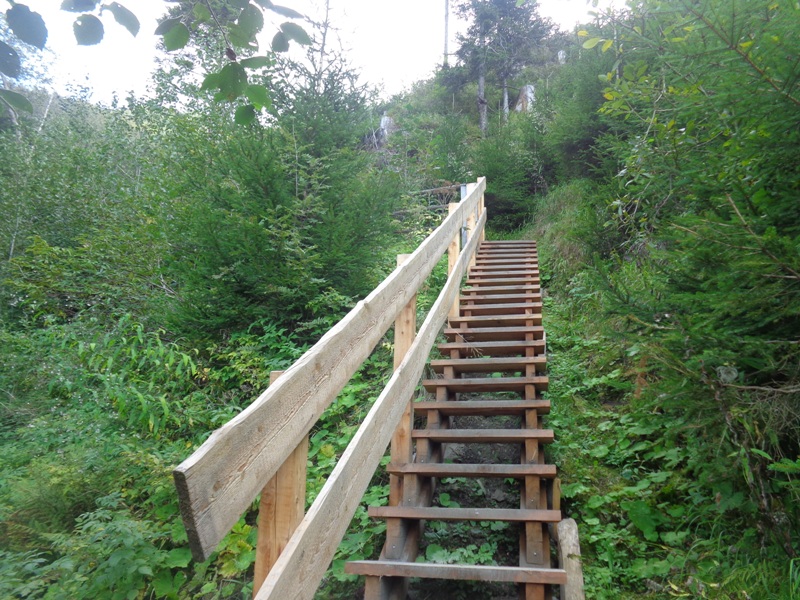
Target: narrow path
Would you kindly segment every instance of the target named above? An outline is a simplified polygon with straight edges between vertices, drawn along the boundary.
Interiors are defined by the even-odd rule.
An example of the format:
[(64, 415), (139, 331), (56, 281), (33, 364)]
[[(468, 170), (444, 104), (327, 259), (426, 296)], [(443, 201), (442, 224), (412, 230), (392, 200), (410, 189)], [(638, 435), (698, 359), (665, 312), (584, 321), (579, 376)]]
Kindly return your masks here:
[[(444, 333), (448, 341), (438, 346), (445, 358), (430, 361), (437, 378), (422, 382), (432, 398), (414, 403), (415, 425), (410, 434), (416, 446), (413, 463), (388, 465), (388, 472), (399, 481), (387, 507), (370, 507), (370, 516), (386, 519), (388, 536), (379, 561), (354, 561), (347, 564), (345, 571), (366, 576), (365, 600), (406, 599), (410, 578), (512, 582), (518, 584), (520, 598), (541, 600), (552, 597), (552, 587), (566, 582), (566, 571), (552, 568), (548, 525), (561, 522), (555, 466), (545, 463), (543, 444), (553, 441), (553, 432), (542, 428), (542, 415), (547, 413), (551, 404), (540, 396), (547, 388), (545, 340), (541, 314), (541, 296), (536, 242), (518, 241), (482, 242), (461, 295), (459, 317), (451, 317)], [(502, 521), (519, 524), (519, 559), (516, 565), (498, 566), (416, 563), (425, 521)], [(519, 508), (476, 507), (466, 508), (432, 506), (437, 477), (508, 478), (519, 480)], [(492, 453), (498, 462), (490, 464), (458, 464), (445, 462), (445, 444), (502, 445), (507, 451)], [(502, 457), (513, 457), (504, 463)]]

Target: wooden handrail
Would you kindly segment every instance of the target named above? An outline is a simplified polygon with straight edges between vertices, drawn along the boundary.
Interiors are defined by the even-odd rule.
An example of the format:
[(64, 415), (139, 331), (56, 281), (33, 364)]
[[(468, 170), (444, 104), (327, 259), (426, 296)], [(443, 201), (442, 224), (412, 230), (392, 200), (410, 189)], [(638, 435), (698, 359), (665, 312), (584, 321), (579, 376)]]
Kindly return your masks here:
[(405, 357), (382, 392), (315, 501), (270, 572), (256, 597), (260, 600), (271, 598), (311, 598), (324, 574), (366, 488), (419, 381), (429, 352), (444, 322), (480, 240), (486, 220), (485, 211), (478, 215), (486, 185), (482, 177), (441, 225), (405, 261), (264, 392), (248, 408), (212, 434), (201, 447), (173, 471), (182, 514), (194, 559), (205, 561), (354, 374), (433, 269), (465, 222), (470, 221), (472, 236), (465, 245), (443, 289)]

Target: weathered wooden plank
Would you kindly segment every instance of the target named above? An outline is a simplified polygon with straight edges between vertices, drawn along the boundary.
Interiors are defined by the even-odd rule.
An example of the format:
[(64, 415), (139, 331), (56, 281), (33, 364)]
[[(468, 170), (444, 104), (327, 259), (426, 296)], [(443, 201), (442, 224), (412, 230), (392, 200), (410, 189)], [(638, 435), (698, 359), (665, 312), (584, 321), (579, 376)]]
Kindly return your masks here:
[(400, 475), (412, 473), (428, 477), (460, 477), (491, 478), (522, 478), (526, 476), (536, 476), (548, 478), (555, 478), (557, 471), (555, 465), (547, 464), (542, 465), (538, 464), (466, 464), (444, 463), (437, 464), (425, 463), (416, 463), (398, 464), (390, 463), (387, 467), (387, 472)]
[(554, 440), (553, 430), (533, 429), (438, 429), (434, 430), (424, 429), (412, 430), (412, 438), (423, 438), (442, 443), (454, 442), (463, 443), (519, 443), (528, 440), (537, 440), (543, 443), (549, 443)]
[[(461, 230), (456, 234), (453, 238), (448, 248), (448, 276), (450, 275), (455, 267), (460, 253), (461, 237)], [(459, 295), (457, 294), (449, 313), (449, 317), (455, 317), (459, 315)], [(458, 203), (448, 203), (448, 214), (453, 214), (458, 208)]]
[(558, 522), (562, 519), (560, 511), (492, 508), (455, 508), (433, 507), (383, 506), (369, 506), (368, 511), (369, 516), (375, 518), (387, 518), (418, 519), (442, 521), (497, 521), (520, 522)]
[(523, 372), (529, 366), (533, 366), (536, 372), (541, 373), (545, 370), (547, 360), (544, 355), (530, 357), (504, 357), (449, 359), (443, 359), (431, 360), (430, 367), (434, 372), (439, 373), (446, 368), (452, 368), (456, 374), (465, 373)]
[[(340, 459), (331, 475), (264, 583), (256, 600), (296, 600), (312, 598), (320, 581), (324, 574), (381, 459), (408, 400), (413, 396), (425, 366), (426, 360), (450, 308), (471, 255), (477, 245), (479, 237), (475, 235), (464, 248), (455, 269), (421, 327), (402, 364), (394, 373)], [(484, 227), (486, 218), (485, 212), (477, 224), (477, 232)]]
[(585, 600), (581, 555), (577, 525), (574, 519), (565, 519), (558, 524), (559, 563), (566, 574), (566, 579), (561, 588), (561, 599), (566, 600)]
[[(308, 436), (304, 436), (296, 448), (278, 470), (262, 491), (260, 500), (257, 526), (258, 532), (254, 570), (253, 595), (255, 596), (271, 568), (295, 531), (303, 516), (305, 507), (307, 474), (308, 448), (309, 443)], [(283, 372), (274, 370), (270, 375), (270, 383), (274, 383)]]
[(485, 179), (481, 178), (469, 198), (428, 237), (403, 265), (399, 267), (366, 298), (362, 301), (245, 410), (211, 435), (199, 449), (174, 470), (174, 476), (184, 523), (194, 558), (199, 561), (207, 558), (272, 476), (367, 357), (398, 314), (431, 272), (461, 225), (464, 215), (474, 208), (485, 188)]
[(432, 392), (438, 388), (444, 387), (453, 392), (462, 393), (474, 393), (497, 392), (524, 392), (527, 385), (533, 385), (537, 391), (547, 391), (549, 381), (547, 376), (535, 376), (533, 377), (493, 377), (471, 378), (439, 379), (427, 379), (422, 382), (425, 389)]
[(558, 585), (566, 581), (567, 574), (562, 569), (539, 569), (519, 567), (488, 566), (478, 565), (451, 565), (427, 563), (414, 563), (395, 561), (353, 561), (345, 564), (345, 572), (349, 574), (364, 575), (371, 577), (405, 577), (473, 581), (485, 581), (515, 583), (532, 583)]
[(416, 413), (420, 413), (432, 411), (437, 411), (446, 416), (470, 415), (477, 416), (512, 415), (524, 415), (527, 410), (537, 410), (544, 414), (549, 413), (551, 406), (549, 400), (487, 400), (483, 401), (474, 401), (418, 402), (414, 403), (414, 409)]
[(455, 341), (516, 341), (525, 340), (527, 335), (533, 336), (534, 340), (543, 338), (544, 334), (544, 329), (540, 326), (533, 326), (529, 327), (521, 326), (516, 326), (512, 327), (506, 327), (492, 328), (488, 327), (480, 328), (448, 328), (444, 329), (444, 335), (449, 339)]
[(521, 275), (517, 277), (509, 277), (507, 276), (495, 278), (477, 278), (470, 276), (465, 282), (465, 286), (469, 286), (475, 288), (482, 292), (490, 286), (492, 287), (511, 286), (521, 289), (523, 284), (528, 285), (535, 285), (538, 290), (540, 287), (540, 279), (539, 275)]
[[(395, 320), (394, 335), (394, 358), (393, 367), (395, 371), (401, 364), (411, 346), (416, 335), (416, 295), (414, 295)], [(410, 432), (412, 428), (413, 414), (410, 398), (391, 440), (391, 457), (392, 461), (410, 462), (413, 450)], [(395, 476), (390, 476), (390, 503), (397, 503), (402, 497), (402, 479)], [(408, 254), (397, 255), (397, 266), (401, 265), (409, 258)]]
[(480, 304), (474, 304), (462, 303), (461, 312), (469, 312), (469, 316), (492, 315), (529, 314), (536, 314), (541, 312), (542, 303), (531, 301), (523, 303)]
[(494, 294), (480, 295), (480, 289), (471, 290), (472, 293), (468, 296), (461, 298), (461, 304), (469, 306), (473, 305), (486, 304), (519, 303), (530, 303), (541, 304), (542, 297), (540, 292), (530, 292), (518, 294), (513, 293), (509, 294)]
[(483, 296), (491, 294), (503, 295), (512, 294), (518, 294), (524, 292), (531, 292), (535, 294), (541, 294), (539, 283), (533, 284), (529, 283), (521, 284), (517, 283), (510, 285), (496, 285), (492, 284), (491, 286), (483, 285), (474, 288), (466, 287), (462, 290), (465, 300), (470, 300), (472, 295), (479, 296)]
[(469, 328), (490, 327), (522, 326), (527, 325), (542, 325), (542, 314), (532, 314), (489, 315), (467, 316), (462, 316), (450, 319), (450, 326), (456, 328), (465, 325)]
[(538, 265), (538, 258), (526, 254), (522, 256), (511, 259), (496, 256), (492, 254), (485, 254), (480, 258), (479, 258), (476, 264), (477, 267), (506, 265), (515, 266)]
[(544, 353), (545, 345), (544, 340), (520, 340), (496, 341), (472, 341), (468, 342), (464, 341), (443, 343), (437, 346), (440, 351), (445, 354), (454, 351), (458, 351), (463, 357), (500, 356), (508, 356), (524, 354), (529, 352), (535, 355)]
[(470, 278), (479, 279), (517, 278), (522, 277), (539, 277), (540, 273), (538, 268), (523, 268), (515, 269), (508, 266), (500, 268), (490, 267), (481, 267), (476, 265), (475, 267), (471, 268), (469, 274)]

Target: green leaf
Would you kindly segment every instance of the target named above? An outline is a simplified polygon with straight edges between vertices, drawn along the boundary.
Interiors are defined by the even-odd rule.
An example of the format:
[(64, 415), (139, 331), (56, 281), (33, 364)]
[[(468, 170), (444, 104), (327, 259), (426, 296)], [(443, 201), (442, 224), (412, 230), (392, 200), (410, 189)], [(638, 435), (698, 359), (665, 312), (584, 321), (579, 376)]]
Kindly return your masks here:
[(271, 46), (273, 51), (277, 53), (289, 51), (289, 40), (285, 34), (279, 30), (273, 38)]
[(583, 43), (582, 47), (585, 49), (591, 49), (598, 45), (604, 39), (596, 37), (595, 38), (591, 38), (585, 42)]
[(228, 35), (230, 43), (235, 47), (240, 48), (247, 48), (256, 49), (255, 41), (255, 37), (237, 24), (235, 23), (228, 26)]
[(191, 550), (188, 548), (175, 548), (169, 552), (165, 561), (165, 566), (173, 568), (183, 568), (189, 565), (192, 559)]
[(209, 21), (212, 17), (211, 13), (205, 5), (200, 3), (196, 3), (193, 8), (193, 14), (197, 21), (202, 22)]
[(19, 55), (12, 47), (1, 41), (0, 42), (0, 72), (10, 77), (15, 78), (19, 77), (21, 70), (21, 61)]
[(613, 40), (609, 39), (604, 42), (602, 48), (601, 46), (601, 51), (604, 53), (610, 49), (613, 44)]
[(13, 108), (17, 110), (21, 110), (29, 113), (33, 113), (33, 107), (30, 101), (24, 96), (18, 93), (4, 89), (0, 89), (0, 98)]
[(83, 14), (78, 17), (73, 24), (73, 29), (76, 40), (79, 45), (95, 45), (102, 41), (104, 34), (104, 28), (102, 22), (95, 16), (87, 14)]
[(61, 10), (72, 12), (84, 12), (93, 11), (98, 3), (99, 0), (64, 0), (61, 5)]
[(220, 97), (232, 101), (242, 95), (247, 87), (248, 81), (244, 68), (239, 63), (229, 63), (223, 67), (219, 73), (218, 87), (221, 93)]
[(109, 10), (113, 15), (118, 24), (122, 25), (124, 27), (135, 37), (138, 33), (140, 29), (140, 22), (134, 13), (117, 2), (113, 2), (110, 4), (102, 6), (104, 10)]
[(247, 86), (245, 91), (245, 95), (250, 102), (254, 105), (256, 109), (259, 109), (270, 106), (271, 102), (267, 89), (262, 85), (252, 84)]
[(181, 22), (181, 18), (170, 18), (166, 19), (160, 23), (154, 33), (156, 35), (163, 35), (169, 31), (175, 26)]
[(11, 8), (6, 11), (6, 18), (8, 25), (16, 36), (24, 42), (39, 48), (43, 49), (47, 39), (48, 33), (46, 26), (40, 14), (32, 11), (27, 6), (20, 4), (14, 4)]
[(218, 89), (220, 85), (220, 73), (209, 73), (204, 79), (202, 84), (200, 90), (203, 91), (211, 89)]
[(628, 511), (628, 516), (633, 524), (644, 533), (645, 538), (652, 542), (658, 539), (656, 528), (660, 520), (647, 503), (643, 501), (633, 501), (631, 502), (622, 503), (622, 508)]
[(190, 31), (183, 23), (179, 22), (166, 32), (163, 37), (166, 50), (171, 51), (178, 50), (186, 46), (190, 38)]
[(256, 69), (269, 66), (272, 64), (272, 60), (268, 57), (264, 56), (253, 56), (239, 61), (242, 66), (249, 69)]
[(243, 32), (251, 38), (254, 38), (256, 34), (260, 32), (264, 24), (264, 19), (263, 14), (259, 8), (249, 3), (241, 12), (237, 20), (237, 25), (241, 28)]
[(309, 45), (313, 43), (310, 37), (302, 27), (294, 23), (286, 22), (280, 26), (281, 31), (290, 39), (291, 39), (302, 45)]
[(285, 17), (289, 18), (302, 19), (304, 15), (290, 8), (282, 6), (276, 5), (272, 5), (268, 9)]

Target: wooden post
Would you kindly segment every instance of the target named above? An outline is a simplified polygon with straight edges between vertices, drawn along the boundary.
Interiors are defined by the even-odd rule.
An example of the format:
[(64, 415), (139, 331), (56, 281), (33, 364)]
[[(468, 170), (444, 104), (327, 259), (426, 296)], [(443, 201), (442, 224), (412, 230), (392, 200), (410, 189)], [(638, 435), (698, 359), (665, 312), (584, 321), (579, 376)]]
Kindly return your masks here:
[[(416, 336), (416, 295), (414, 295), (397, 317), (395, 322), (394, 359), (394, 370), (397, 370), (405, 357)], [(413, 418), (412, 400), (410, 397), (400, 422), (392, 437), (390, 454), (392, 463), (399, 464), (406, 464), (412, 461), (412, 444), (411, 433)], [(400, 504), (403, 497), (403, 478), (395, 475), (390, 475), (390, 506), (396, 506)], [(397, 266), (401, 265), (409, 258), (411, 254), (402, 254), (397, 256)]]
[(577, 525), (574, 519), (565, 519), (558, 524), (559, 554), (559, 566), (567, 572), (566, 583), (561, 586), (561, 600), (585, 600), (584, 585), (581, 561), (581, 553)]
[[(448, 248), (448, 276), (451, 274), (458, 260), (461, 249), (461, 232), (460, 230), (451, 242)], [(447, 318), (459, 318), (459, 298), (460, 294), (458, 291)], [(448, 206), (449, 214), (451, 214), (457, 210), (459, 205), (458, 203), (449, 203)]]
[[(304, 516), (306, 488), (306, 473), (309, 441), (306, 435), (263, 489), (259, 505), (257, 542), (254, 572), (253, 597), (255, 598), (262, 584)], [(270, 384), (274, 383), (283, 371), (272, 371), (270, 375)]]
[[(466, 226), (466, 236), (467, 240), (471, 239), (476, 227), (477, 220), (476, 217), (477, 207), (476, 209), (467, 213)], [(475, 188), (478, 185), (474, 183), (470, 183), (465, 186), (462, 186), (462, 194), (469, 195)], [(469, 269), (476, 265), (476, 255), (473, 254), (469, 263)]]
[[(478, 217), (479, 219), (485, 210), (485, 194), (482, 193), (478, 206)], [(486, 240), (485, 231), (485, 226), (481, 231), (480, 238), (481, 243)]]

